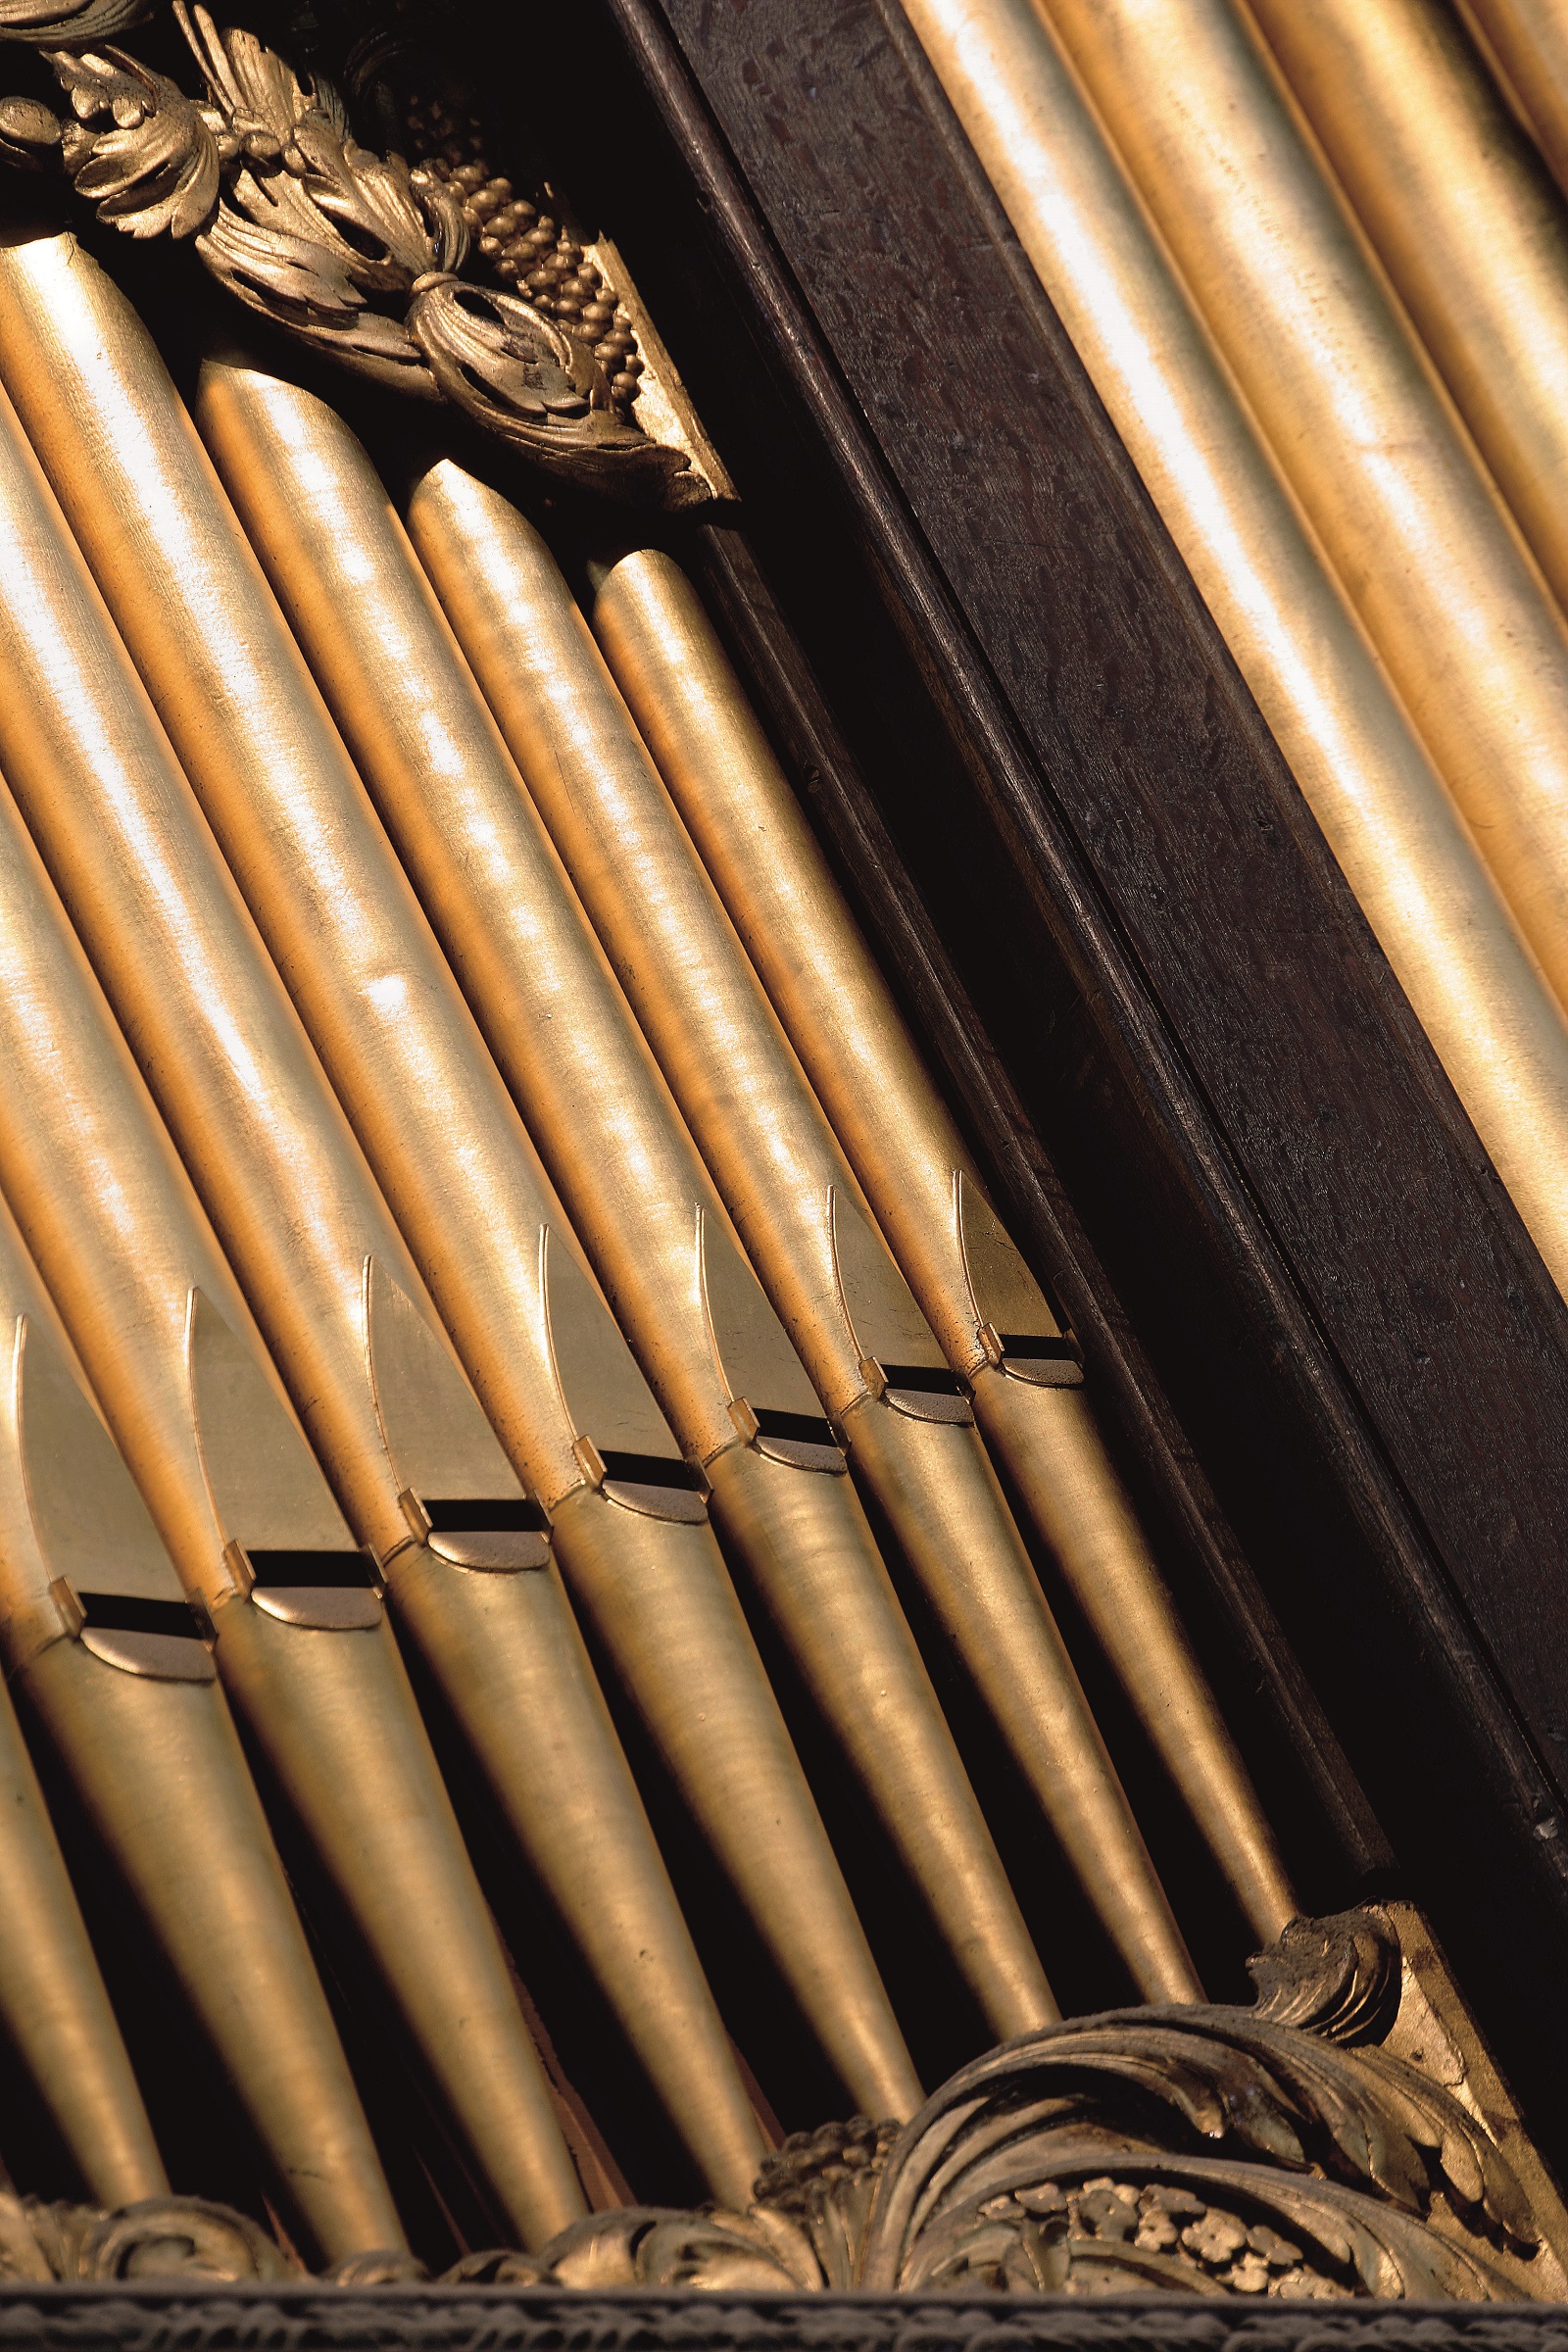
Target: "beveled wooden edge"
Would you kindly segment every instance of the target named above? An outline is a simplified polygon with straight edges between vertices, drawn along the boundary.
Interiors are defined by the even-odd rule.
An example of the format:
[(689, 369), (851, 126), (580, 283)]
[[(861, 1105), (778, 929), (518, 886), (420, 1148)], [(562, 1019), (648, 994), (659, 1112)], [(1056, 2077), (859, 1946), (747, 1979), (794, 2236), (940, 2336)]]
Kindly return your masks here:
[(59, 2348), (64, 2352), (1004, 2352), (1042, 2345), (1058, 2352), (1235, 2352), (1376, 2346), (1379, 2352), (1560, 2352), (1568, 2343), (1568, 2311), (1542, 2305), (1390, 2304), (1382, 2301), (1301, 2302), (1157, 2295), (1127, 2297), (889, 2296), (855, 2294), (700, 2297), (685, 2293), (518, 2291), (502, 2287), (144, 2287), (116, 2283), (0, 2290), (0, 2346)]

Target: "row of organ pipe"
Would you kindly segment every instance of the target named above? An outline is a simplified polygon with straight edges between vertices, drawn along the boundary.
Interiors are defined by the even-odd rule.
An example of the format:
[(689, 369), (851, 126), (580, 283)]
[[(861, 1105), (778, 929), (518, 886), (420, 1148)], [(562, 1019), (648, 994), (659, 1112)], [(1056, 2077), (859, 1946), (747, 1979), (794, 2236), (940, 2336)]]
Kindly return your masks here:
[[(243, 351), (209, 349), (188, 410), (132, 304), (70, 235), (0, 247), (0, 1276), (7, 1363), (0, 1454), (0, 1633), (21, 1711), (102, 1838), (265, 2155), (283, 2224), (318, 2260), (404, 2243), (404, 2225), (251, 1772), (308, 1850), (504, 2233), (535, 2247), (587, 2209), (562, 2108), (466, 1846), (415, 1690), (440, 1695), (502, 1835), (546, 1893), (655, 2103), (710, 2194), (744, 2207), (767, 2129), (598, 1677), (603, 1666), (851, 2109), (907, 2119), (923, 2087), (753, 1631), (786, 1654), (992, 2039), (1052, 2022), (1051, 1948), (1038, 1950), (932, 1679), (960, 1674), (1142, 2000), (1200, 1999), (1195, 1965), (1035, 1569), (1049, 1554), (1259, 1943), (1298, 1907), (1273, 1836), (1104, 1449), (1069, 1343), (987, 1197), (687, 578), (653, 546), (594, 565), (585, 605), (519, 508), (448, 457), (389, 491), (343, 415)], [(162, 2191), (165, 2167), (10, 1704), (0, 1714), (0, 2011), (87, 2191), (111, 2206)], [(924, 1654), (887, 1564), (920, 1596)]]
[(1568, 9), (1555, 0), (902, 0), (910, 24), (1393, 968), (1555, 1282), (1568, 1286)]

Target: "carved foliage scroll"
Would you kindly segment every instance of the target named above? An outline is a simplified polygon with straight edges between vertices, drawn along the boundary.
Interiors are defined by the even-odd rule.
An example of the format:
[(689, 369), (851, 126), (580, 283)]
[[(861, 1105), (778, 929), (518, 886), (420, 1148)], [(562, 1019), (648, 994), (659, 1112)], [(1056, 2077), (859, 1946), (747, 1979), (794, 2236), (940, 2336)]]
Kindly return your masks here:
[(206, 85), (200, 100), (105, 38), (140, 12), (129, 0), (92, 0), (76, 9), (46, 8), (41, 0), (0, 0), (0, 36), (28, 41), (46, 57), (72, 108), (65, 123), (31, 99), (0, 99), (0, 159), (35, 168), (55, 157), (101, 220), (129, 236), (188, 239), (210, 273), (248, 309), (357, 372), (456, 409), (549, 469), (591, 489), (668, 506), (707, 494), (684, 452), (635, 423), (591, 342), (518, 293), (477, 286), (461, 277), (470, 242), (461, 192), (434, 169), (362, 147), (329, 84), (305, 80), (250, 31), (220, 28), (205, 7), (174, 0), (174, 15)]

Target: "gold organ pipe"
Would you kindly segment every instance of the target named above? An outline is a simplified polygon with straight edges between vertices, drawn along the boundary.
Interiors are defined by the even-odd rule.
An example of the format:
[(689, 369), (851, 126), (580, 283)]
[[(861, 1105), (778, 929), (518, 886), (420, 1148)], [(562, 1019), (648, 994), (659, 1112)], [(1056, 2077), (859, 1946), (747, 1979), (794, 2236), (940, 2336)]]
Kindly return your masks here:
[[(281, 1397), (236, 1289), (9, 794), (0, 792), (0, 1183), (191, 1597), (213, 1617), (222, 1677), (300, 1809), (321, 1826), (328, 1858), (363, 1841), (368, 1868), (398, 1880), (402, 1863), (374, 1819), (393, 1788), (417, 1796), (395, 1745), (353, 1748), (360, 1692), (399, 1674), (373, 1636), (301, 1632), (236, 1596), (224, 1550), (235, 1540), (269, 1552), (350, 1548), (348, 1537)], [(229, 1817), (244, 1840), (200, 1900), (233, 1899), (232, 1931), (244, 1936), (245, 1960), (228, 1984), (208, 1980), (202, 2004), (260, 2136), (318, 2244), (330, 2256), (402, 2244), (402, 2231), (305, 1940), (253, 1812), (236, 1800)], [(85, 1692), (46, 1650), (34, 1688), (46, 1719), (78, 1757)], [(161, 1874), (172, 1893), (183, 1871), (174, 1843), (158, 1839), (126, 1858), (132, 1879)], [(324, 1706), (334, 1717), (291, 1749), (278, 1737), (278, 1691), (286, 1707)], [(99, 1740), (115, 1720), (135, 1727), (134, 1703), (108, 1686), (96, 1713)], [(16, 610), (9, 530), (0, 557), (0, 614)], [(63, 668), (83, 650), (69, 637), (58, 645)], [(164, 1760), (178, 1768), (178, 1731), (170, 1731)], [(102, 1749), (87, 1770), (101, 1788)]]
[(859, 1189), (679, 820), (548, 547), (512, 506), (445, 460), (416, 483), (408, 516), (414, 541), (758, 1270), (822, 1398), (1035, 1791), (1140, 1987), (1153, 1998), (1200, 1998), (1192, 1964), (969, 1414), (897, 1268), (866, 1214)]
[[(111, 2207), (168, 2194), (167, 2175), (10, 1696), (0, 1686), (0, 2018), (92, 2199)], [(0, 1534), (9, 1554), (10, 1528)]]
[(719, 1531), (741, 1554), (932, 1909), (999, 2039), (1051, 2021), (1056, 2012), (986, 1825), (828, 1428), (815, 1443), (767, 1434), (781, 1416), (820, 1417), (814, 1393), (731, 1237), (727, 1217), (368, 456), (341, 417), (318, 397), (240, 360), (209, 359), (202, 371), (194, 417), (634, 1349), (687, 1455), (708, 1473)]
[[(763, 2150), (756, 2118), (544, 1536), (456, 1359), (421, 1281), (154, 712), (43, 483), (36, 482), (24, 611), (13, 618), (15, 706), (0, 723), (13, 787), (256, 1314), (354, 1532), (379, 1558), (396, 1616), (420, 1647), (473, 1743), (505, 1816), (565, 1919), (715, 2194), (747, 2201)], [(48, 649), (63, 640), (84, 657), (63, 689)], [(25, 486), (9, 482), (10, 509), (21, 512)], [(51, 550), (44, 510), (59, 526)]]
[[(138, 1493), (80, 1383), (72, 1349), (6, 1207), (0, 1202), (0, 1316), (7, 1350), (0, 1401), (0, 1644), (8, 1671), (61, 1758), (93, 1823), (146, 1917), (182, 1991), (268, 2146), (301, 2155), (290, 2035), (303, 2032), (309, 2057), (331, 2056), (335, 2043), (286, 1883), (200, 1627)], [(88, 2172), (94, 2195), (111, 2204), (161, 2192), (161, 2167), (122, 2160)], [(52, 2071), (55, 2095), (81, 2098), (95, 2079), (90, 2053), (77, 2049)], [(374, 2212), (322, 2241), (329, 2256), (353, 2251), (377, 2221)], [(28, 1920), (21, 1874), (6, 1866), (6, 1927)], [(48, 1960), (49, 1939), (35, 1930), (37, 1962)], [(397, 2229), (383, 2198), (380, 2227)]]
[(1032, 0), (904, 0), (905, 8), (1021, 240), (1413, 1006), (1559, 1287), (1568, 1290), (1568, 1027), (1408, 718), (1258, 438)]
[(969, 1388), (981, 1431), (1011, 1476), (1237, 1892), (1253, 1933), (1272, 1942), (1298, 1909), (1257, 1796), (1205, 1683), (1078, 1386), (1065, 1386), (1057, 1321), (984, 1195), (979, 1174), (932, 1082), (692, 585), (669, 557), (645, 549), (612, 564), (597, 589), (591, 617), (603, 651), (688, 829), (948, 1361)]
[(1427, 0), (1319, 0), (1304, 10), (1285, 0), (1250, 0), (1252, 12), (1560, 603), (1568, 608), (1568, 220), (1561, 198), (1450, 14)]
[(1568, 12), (1559, 0), (1456, 0), (1456, 6), (1480, 40), (1508, 98), (1532, 129), (1560, 185), (1568, 191)]
[[(169, 1430), (143, 1483), (151, 1506), (177, 1481), (184, 1575), (201, 1583), (231, 1691), (248, 1711), (513, 2228), (539, 2242), (582, 2210), (582, 2198), (525, 2023), (394, 1646), (353, 1543), (290, 1417), (269, 1407), (297, 1466), (283, 1523), (300, 1522), (287, 1544), (249, 1524), (254, 1502), (247, 1463), (226, 1500), (214, 1469), (225, 1441), (206, 1425), (235, 1376), (210, 1360), (242, 1348), (255, 1327), (228, 1314), (232, 1275), (215, 1292), (203, 1261), (221, 1262), (186, 1181), (155, 1191), (150, 1167), (165, 1137), (146, 1095), (118, 1072), (124, 1047), (99, 999), (62, 951), (48, 979), (56, 1031), (70, 1018), (69, 1046), (45, 1024), (29, 1050), (59, 1075), (70, 1054), (123, 1160), (140, 1152), (139, 1207), (168, 1227), (168, 1287), (158, 1303), (179, 1326), (179, 1355), (164, 1366), (184, 1430)], [(219, 1189), (252, 1260), (285, 1283), (289, 1227), (303, 1266), (330, 1246), (320, 1229), (357, 1172), (324, 1114), (328, 1099), (93, 583), (8, 402), (0, 414), (0, 760), (102, 953), (146, 1052), (210, 1167), (228, 1144), (235, 1157)], [(36, 1250), (107, 1409), (113, 1415), (107, 1342), (119, 1376), (131, 1348), (119, 1331), (100, 1332), (92, 1299), (68, 1296), (60, 1256)], [(324, 1198), (278, 1202), (278, 1177), (256, 1145), (269, 1106), (284, 1111), (283, 1151), (324, 1185)], [(110, 1236), (130, 1244), (112, 1217), (118, 1187), (103, 1169)], [(197, 1290), (222, 1323), (216, 1333), (189, 1306)], [(98, 1266), (103, 1288), (127, 1280), (122, 1266)], [(321, 1556), (273, 1571), (277, 1551)], [(72, 1241), (85, 1287), (88, 1254), (78, 1230)], [(118, 1428), (134, 1470), (145, 1458)], [(13, 1186), (0, 1149), (0, 1185)]]
[(0, 370), (264, 938), (518, 1478), (552, 1517), (556, 1556), (634, 1696), (698, 1826), (713, 1847), (854, 2099), (872, 2113), (906, 2115), (920, 2095), (913, 2069), (698, 1494), (653, 1399), (580, 1258), (565, 1216), (155, 347), (129, 304), (69, 236), (0, 250)]
[(1256, 419), (1559, 998), (1568, 998), (1568, 634), (1520, 537), (1250, 34), (1222, 0), (1046, 0), (1047, 12)]

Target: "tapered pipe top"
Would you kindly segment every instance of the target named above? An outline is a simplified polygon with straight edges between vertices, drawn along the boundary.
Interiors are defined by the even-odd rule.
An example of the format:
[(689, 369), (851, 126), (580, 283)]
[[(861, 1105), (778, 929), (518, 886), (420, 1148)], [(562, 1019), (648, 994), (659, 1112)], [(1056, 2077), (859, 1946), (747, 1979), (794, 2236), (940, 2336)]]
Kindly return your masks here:
[[(461, 1372), (411, 1257), (153, 709), (7, 401), (0, 410), (0, 517), (12, 593), (0, 630), (14, 689), (3, 733), (9, 779), (135, 1054), (359, 1534), (384, 1554), (412, 1538), (397, 1495), (409, 1487), (518, 1496), (518, 1486)], [(414, 1474), (415, 1448), (452, 1457), (434, 1489)], [(416, 1415), (405, 1402), (411, 1351), (423, 1397)], [(392, 1337), (393, 1294), (412, 1303)], [(89, 658), (61, 662), (60, 646), (82, 648)]]
[[(331, 709), (657, 1396), (687, 1453), (701, 1463), (740, 1438), (732, 1403), (811, 1415), (817, 1403), (802, 1369), (736, 1246), (726, 1213), (372, 465), (348, 426), (322, 400), (243, 360), (213, 357), (203, 368), (195, 418)], [(564, 763), (593, 748), (571, 739), (558, 746)]]
[(1224, 0), (1046, 0), (1048, 13), (1302, 508), (1559, 997), (1568, 994), (1568, 631), (1456, 418), (1249, 32)]
[[(151, 337), (124, 297), (68, 236), (0, 250), (0, 370), (244, 897), (514, 1468), (547, 1508), (585, 1480), (573, 1442), (586, 1434), (600, 1452), (675, 1453), (667, 1430), (580, 1260), (565, 1217)], [(553, 1237), (558, 1297), (549, 1299), (547, 1230)]]
[(691, 584), (669, 557), (645, 549), (614, 563), (596, 589), (592, 622), (602, 650), (728, 914), (927, 1318), (954, 1369), (969, 1375), (995, 1359), (981, 1335), (1057, 1336), (1059, 1327), (1031, 1273), (986, 1201), (978, 1171), (932, 1081)]
[[(1038, 1961), (816, 1396), (734, 1239), (725, 1213), (368, 458), (338, 415), (313, 395), (242, 361), (208, 361), (194, 411), (200, 428), (613, 1302), (681, 1442), (714, 1479), (716, 1524), (763, 1597), (1001, 2034), (1018, 2032), (1054, 2014)], [(841, 1981), (815, 2012), (829, 2023), (849, 1990)]]
[[(772, 1299), (915, 1573), (937, 1603), (945, 1630), (980, 1686), (1141, 1984), (1154, 1997), (1198, 1997), (1197, 1977), (957, 1384), (868, 1209), (854, 1175), (545, 543), (512, 505), (447, 461), (420, 476), (410, 500), (410, 532)], [(557, 747), (563, 734), (584, 739), (568, 787)]]
[[(56, 511), (54, 538), (36, 516), (30, 593), (16, 623), (19, 646), (17, 776), (58, 879), (231, 1254), (354, 1529), (390, 1568), (398, 1612), (443, 1684), (535, 1866), (565, 1909), (612, 2001), (631, 2021), (721, 2192), (745, 2192), (761, 2152), (755, 2122), (669, 1884), (557, 1581), (546, 1572), (547, 1539), (453, 1354), (411, 1258), (151, 707)], [(438, 1594), (408, 1558), (424, 1535), (451, 1589)], [(93, 653), (71, 673), (51, 669), (48, 650), (63, 635)], [(510, 1585), (506, 1593), (482, 1593), (476, 1567)], [(570, 1756), (571, 1798), (557, 1790), (561, 1756)], [(481, 1661), (464, 1624), (484, 1615)], [(554, 1648), (560, 1672), (544, 1677), (538, 1660)], [(562, 1851), (569, 1812), (577, 1851)]]
[[(690, 1798), (734, 1765), (719, 1720), (737, 1725), (750, 1807), (745, 1820), (715, 1808), (705, 1825), (751, 1894), (766, 1891), (780, 1965), (802, 1978), (820, 1976), (828, 1917), (858, 2008), (893, 2062), (873, 2079), (912, 2086), (912, 2070), (760, 1660), (726, 1582), (702, 1494), (593, 1280), (512, 1101), (150, 337), (107, 276), (58, 243), (0, 252), (0, 361), (114, 613), (236, 877), (515, 1470), (557, 1520), (557, 1552), (579, 1592), (590, 1570), (633, 1539), (621, 1519), (656, 1524), (680, 1557), (686, 1596), (714, 1638), (675, 1658), (635, 1649), (644, 1603), (633, 1579), (615, 1588), (610, 1623), (644, 1711), (670, 1703), (698, 1736), (681, 1749)], [(551, 2158), (549, 2121), (516, 2046), (483, 2062), (455, 2003), (407, 1943), (393, 1974), (517, 2228), (532, 2241), (569, 2187)], [(249, 1620), (249, 1665), (229, 1635), (227, 1674), (270, 1711), (288, 1695)], [(403, 1920), (362, 1873), (357, 1886), (385, 1964)], [(782, 1817), (812, 1871), (792, 1881), (758, 1830)], [(533, 2112), (511, 2132), (492, 2072)], [(485, 1931), (470, 1922), (467, 1961), (483, 1977)], [(492, 1984), (474, 1996), (494, 2022), (503, 2007)], [(433, 1792), (425, 1809), (432, 1841), (442, 1834)], [(336, 1818), (321, 1815), (317, 1831), (329, 1844)], [(340, 1875), (354, 1854), (332, 1847)]]
[[(409, 505), (410, 531), (640, 1021), (772, 1298), (829, 1411), (838, 1414), (866, 1393), (865, 1359), (934, 1366), (942, 1357), (882, 1240), (783, 1030), (698, 858), (549, 549), (516, 509), (447, 460), (418, 479)], [(508, 616), (527, 611), (525, 630)]]
[(1399, 980), (1559, 1286), (1568, 1286), (1568, 1032), (1559, 1006), (1435, 768), (1234, 390), (1042, 17), (1028, 0), (904, 0), (909, 17), (1019, 235)]
[[(9, 795), (0, 806), (0, 1071), (6, 1107), (0, 1126), (0, 1182), (185, 1588), (217, 1610), (242, 1588), (226, 1546), (276, 1552), (319, 1551), (354, 1557), (354, 1542), (317, 1469), (237, 1285)], [(13, 676), (0, 692), (0, 732), (25, 697)]]

